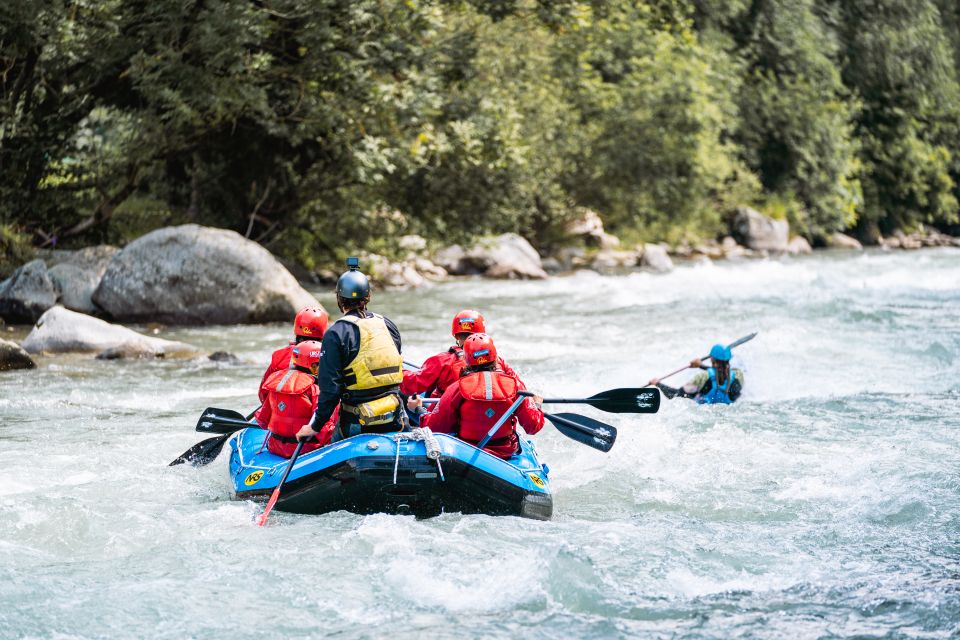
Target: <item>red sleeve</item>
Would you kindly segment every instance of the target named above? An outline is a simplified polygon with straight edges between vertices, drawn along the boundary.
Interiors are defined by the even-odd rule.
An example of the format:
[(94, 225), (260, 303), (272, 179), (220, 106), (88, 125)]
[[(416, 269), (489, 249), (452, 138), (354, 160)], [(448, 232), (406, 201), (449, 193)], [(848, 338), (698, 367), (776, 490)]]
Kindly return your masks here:
[(264, 387), (268, 377), (275, 371), (273, 367), (271, 362), (263, 376), (261, 381), (258, 394), (261, 405), (264, 405), (266, 402), (268, 392)]
[(513, 377), (518, 377), (516, 373), (513, 369), (508, 363), (498, 356), (498, 365), (501, 370), (505, 373)]
[(416, 372), (407, 370), (403, 371), (403, 379), (400, 389), (401, 393), (408, 395), (413, 395), (426, 392), (434, 388), (438, 380), (443, 367), (441, 355), (436, 355), (425, 360), (419, 372)]
[[(541, 409), (537, 408), (532, 399), (528, 397), (525, 401), (520, 404), (515, 414), (519, 423), (528, 434), (532, 435), (537, 433), (544, 427), (544, 415)], [(518, 386), (518, 390), (526, 390), (524, 383), (517, 378)]]
[(446, 389), (432, 412), (420, 417), (420, 427), (428, 427), (432, 430), (439, 433), (453, 433), (459, 425), (459, 409), (463, 400), (458, 384), (451, 384)]
[(289, 347), (284, 347), (275, 351), (271, 356), (271, 361), (262, 378), (259, 389), (259, 398), (262, 405), (266, 402), (268, 392), (264, 389), (264, 385), (270, 375), (277, 371), (289, 367)]
[(272, 409), (269, 400), (269, 393), (262, 385), (260, 389), (261, 397), (263, 398), (261, 407), (255, 414), (255, 418), (259, 426), (264, 429), (268, 428), (269, 422), (272, 415)]

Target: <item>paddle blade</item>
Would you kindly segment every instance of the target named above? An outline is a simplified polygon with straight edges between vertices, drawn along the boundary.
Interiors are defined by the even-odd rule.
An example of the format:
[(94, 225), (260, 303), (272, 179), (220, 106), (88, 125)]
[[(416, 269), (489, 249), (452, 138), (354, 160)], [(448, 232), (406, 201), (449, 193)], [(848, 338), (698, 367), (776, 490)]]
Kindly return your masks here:
[(745, 343), (753, 339), (759, 332), (754, 332), (735, 341), (726, 346), (728, 349), (732, 349)]
[(267, 504), (263, 513), (259, 515), (256, 521), (258, 526), (264, 526), (273, 507), (279, 498), (280, 487), (279, 484), (272, 494)]
[(566, 436), (583, 444), (604, 452), (609, 452), (615, 442), (617, 435), (617, 431), (615, 427), (582, 415), (570, 413), (562, 413), (560, 414), (544, 414), (558, 430)]
[(656, 388), (619, 388), (602, 392), (587, 399), (585, 403), (603, 411), (613, 413), (656, 413), (659, 409), (661, 397), (660, 390)]
[(240, 429), (259, 426), (257, 424), (246, 421), (241, 417), (240, 419), (230, 418), (213, 415), (204, 414), (199, 420), (196, 426), (196, 431), (203, 433), (214, 433), (225, 434), (234, 432)]
[(219, 454), (225, 443), (229, 438), (231, 434), (226, 434), (206, 439), (194, 445), (167, 466), (174, 466), (188, 462), (192, 463), (195, 466), (203, 466), (213, 461)]

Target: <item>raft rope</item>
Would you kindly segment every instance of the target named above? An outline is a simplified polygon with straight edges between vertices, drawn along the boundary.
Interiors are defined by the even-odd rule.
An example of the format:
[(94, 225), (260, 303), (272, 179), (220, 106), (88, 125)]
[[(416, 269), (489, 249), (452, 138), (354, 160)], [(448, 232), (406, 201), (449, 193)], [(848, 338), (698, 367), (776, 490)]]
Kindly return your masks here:
[(395, 434), (394, 438), (396, 447), (396, 454), (393, 478), (393, 484), (397, 484), (397, 479), (400, 455), (400, 444), (402, 440), (419, 441), (423, 441), (425, 445), (427, 458), (435, 461), (441, 481), (445, 480), (440, 460), (441, 456), (441, 451), (439, 443), (429, 427), (417, 427), (408, 432), (402, 432)]

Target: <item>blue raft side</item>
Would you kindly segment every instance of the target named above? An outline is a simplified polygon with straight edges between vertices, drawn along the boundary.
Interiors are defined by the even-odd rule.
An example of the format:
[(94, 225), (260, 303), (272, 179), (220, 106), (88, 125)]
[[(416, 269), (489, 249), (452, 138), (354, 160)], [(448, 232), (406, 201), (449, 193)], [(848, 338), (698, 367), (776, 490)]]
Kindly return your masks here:
[[(521, 438), (521, 453), (506, 460), (499, 458), (448, 434), (435, 434), (442, 453), (441, 466), (444, 459), (455, 458), (528, 491), (550, 495), (548, 472), (537, 459), (535, 448), (531, 440)], [(251, 492), (261, 493), (275, 488), (283, 474), (289, 460), (269, 452), (263, 445), (267, 432), (257, 428), (248, 428), (240, 431), (231, 441), (230, 473), (233, 480), (235, 493), (241, 495)], [(396, 457), (397, 443), (393, 434), (361, 434), (302, 455), (298, 459), (288, 478), (288, 482), (313, 474), (348, 460), (366, 457)], [(421, 441), (400, 440), (400, 457), (426, 457), (425, 444)], [(539, 480), (540, 485), (530, 478), (531, 474)], [(376, 443), (376, 448), (369, 448), (370, 443)]]

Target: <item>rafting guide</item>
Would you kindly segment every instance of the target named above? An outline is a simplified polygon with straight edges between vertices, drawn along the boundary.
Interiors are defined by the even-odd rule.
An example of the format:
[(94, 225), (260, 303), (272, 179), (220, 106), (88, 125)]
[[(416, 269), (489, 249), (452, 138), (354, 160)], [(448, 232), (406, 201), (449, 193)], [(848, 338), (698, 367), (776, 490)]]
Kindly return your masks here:
[(324, 334), (317, 382), (320, 393), (314, 419), (311, 424), (303, 426), (297, 434), (298, 438), (312, 437), (329, 419), (340, 404), (340, 416), (332, 437), (333, 442), (362, 433), (382, 433), (402, 431), (408, 422), (398, 392), (403, 379), (400, 332), (392, 320), (366, 310), (370, 299), (370, 283), (366, 275), (359, 271), (359, 259), (352, 257), (347, 260), (348, 270), (341, 275), (336, 286), (337, 305), (343, 314)]

